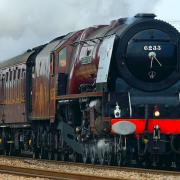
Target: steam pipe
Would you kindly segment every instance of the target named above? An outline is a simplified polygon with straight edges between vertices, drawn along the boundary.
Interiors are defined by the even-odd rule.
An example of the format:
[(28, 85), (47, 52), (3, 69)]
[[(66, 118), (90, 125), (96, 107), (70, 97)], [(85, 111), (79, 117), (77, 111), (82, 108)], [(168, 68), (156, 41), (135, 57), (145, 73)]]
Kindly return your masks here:
[(132, 108), (131, 99), (130, 92), (128, 92), (128, 95), (129, 105), (130, 117), (132, 117)]

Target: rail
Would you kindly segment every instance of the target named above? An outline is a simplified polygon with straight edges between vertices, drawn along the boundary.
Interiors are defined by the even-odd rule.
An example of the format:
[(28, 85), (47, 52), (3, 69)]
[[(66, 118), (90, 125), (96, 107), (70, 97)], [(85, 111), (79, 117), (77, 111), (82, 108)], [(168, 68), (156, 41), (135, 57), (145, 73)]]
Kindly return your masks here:
[(95, 180), (93, 179), (100, 180), (109, 180), (111, 179), (114, 180), (118, 178), (110, 178), (98, 176), (94, 176), (83, 174), (67, 173), (63, 172), (51, 171), (47, 170), (43, 170), (32, 168), (12, 167), (14, 166), (12, 166), (0, 165), (0, 171), (1, 173), (15, 175), (29, 177), (36, 177), (48, 179), (53, 179), (70, 180)]
[[(22, 157), (10, 156), (6, 156), (2, 155), (1, 157), (13, 160), (21, 160), (22, 162), (34, 165), (38, 162), (43, 163), (52, 163), (56, 165), (65, 165), (70, 167), (71, 166), (75, 166), (92, 169), (91, 168), (95, 169), (112, 170), (127, 172), (141, 173), (146, 174), (146, 173), (165, 176), (168, 175), (175, 176), (179, 176), (180, 178), (180, 171), (174, 170), (165, 170), (140, 168), (128, 167), (111, 166), (103, 165), (97, 165), (80, 163), (68, 162), (61, 161), (47, 160), (38, 159), (34, 160), (32, 158)], [(94, 176), (86, 174), (80, 174), (68, 173), (53, 171), (48, 171), (50, 170), (45, 171), (41, 169), (35, 169), (27, 168), (15, 167), (0, 165), (0, 172), (8, 173), (8, 170), (11, 174), (15, 174), (23, 176), (40, 177), (52, 179), (71, 179), (78, 179), (82, 180), (82, 179), (86, 180), (86, 179), (90, 180), (93, 179), (102, 180), (117, 179), (121, 179), (123, 178), (116, 178), (110, 177), (112, 178), (99, 176)], [(5, 168), (8, 167), (9, 169)], [(12, 172), (15, 171), (15, 173)]]

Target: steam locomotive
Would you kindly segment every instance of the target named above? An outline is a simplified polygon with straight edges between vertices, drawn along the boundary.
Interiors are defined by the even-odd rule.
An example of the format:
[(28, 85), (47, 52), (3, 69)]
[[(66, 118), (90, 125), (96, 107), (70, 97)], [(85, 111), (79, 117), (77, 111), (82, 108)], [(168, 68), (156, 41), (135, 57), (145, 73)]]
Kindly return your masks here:
[(76, 161), (80, 159), (85, 163), (115, 164), (119, 165), (126, 164), (136, 164), (141, 163), (146, 165), (150, 164), (155, 166), (162, 165), (171, 165), (175, 167), (179, 165), (180, 143), (180, 47), (180, 34), (174, 27), (167, 23), (156, 19), (154, 14), (138, 14), (131, 18), (123, 18), (113, 21), (108, 25), (94, 26), (59, 37), (46, 44), (28, 50), (24, 53), (0, 64), (0, 149), (3, 154), (32, 154), (34, 158), (42, 158), (68, 160)]

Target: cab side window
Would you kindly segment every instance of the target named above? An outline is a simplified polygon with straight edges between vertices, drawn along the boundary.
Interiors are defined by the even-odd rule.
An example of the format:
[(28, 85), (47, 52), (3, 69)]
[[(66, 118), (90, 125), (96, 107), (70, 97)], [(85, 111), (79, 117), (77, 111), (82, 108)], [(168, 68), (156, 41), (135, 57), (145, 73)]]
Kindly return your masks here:
[(67, 48), (63, 48), (62, 51), (61, 49), (58, 55), (59, 64), (58, 71), (59, 72), (58, 75), (58, 83), (57, 94), (60, 95), (65, 95), (66, 93), (67, 82), (68, 76), (66, 73), (67, 61)]
[(92, 60), (93, 56), (93, 53), (94, 45), (87, 45), (85, 44), (82, 48), (80, 54), (80, 60), (81, 64), (82, 64), (86, 65), (84, 64), (90, 64)]
[(62, 49), (59, 53), (59, 72), (61, 73), (65, 73), (67, 61), (67, 48)]

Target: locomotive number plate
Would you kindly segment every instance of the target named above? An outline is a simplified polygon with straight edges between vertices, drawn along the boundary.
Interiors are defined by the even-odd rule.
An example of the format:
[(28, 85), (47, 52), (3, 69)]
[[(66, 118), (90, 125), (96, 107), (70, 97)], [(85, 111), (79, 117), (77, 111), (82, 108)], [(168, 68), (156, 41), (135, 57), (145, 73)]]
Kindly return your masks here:
[(145, 51), (161, 51), (162, 49), (163, 48), (159, 45), (156, 46), (156, 45), (151, 46), (153, 45), (145, 45), (144, 48)]

